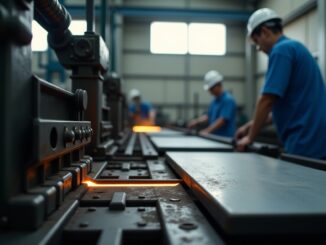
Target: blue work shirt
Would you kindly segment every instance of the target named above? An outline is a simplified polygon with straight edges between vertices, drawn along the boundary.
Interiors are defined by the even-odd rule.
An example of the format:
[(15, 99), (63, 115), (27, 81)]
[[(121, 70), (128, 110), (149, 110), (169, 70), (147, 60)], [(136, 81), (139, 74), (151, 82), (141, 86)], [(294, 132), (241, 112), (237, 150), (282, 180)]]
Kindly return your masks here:
[(136, 114), (140, 113), (139, 114), (142, 119), (148, 119), (149, 117), (150, 112), (152, 109), (152, 105), (150, 103), (146, 102), (141, 102), (140, 105), (140, 111), (137, 112), (136, 110), (136, 106), (135, 104), (131, 104), (129, 107), (129, 112)]
[(265, 83), (262, 90), (262, 94), (272, 94), (278, 96), (273, 106), (272, 112), (277, 131), (287, 153), (300, 155), (315, 158), (326, 158), (326, 96), (325, 87), (319, 67), (308, 50), (300, 43), (282, 36), (273, 47), (269, 55), (269, 63)]
[(236, 118), (236, 104), (234, 99), (232, 95), (225, 91), (219, 96), (214, 98), (211, 103), (209, 107), (208, 114), (208, 121), (210, 125), (214, 123), (219, 119), (222, 118), (225, 120), (225, 124), (221, 127), (213, 132), (212, 133), (216, 135), (222, 136), (233, 137), (235, 133), (236, 127), (235, 116)]

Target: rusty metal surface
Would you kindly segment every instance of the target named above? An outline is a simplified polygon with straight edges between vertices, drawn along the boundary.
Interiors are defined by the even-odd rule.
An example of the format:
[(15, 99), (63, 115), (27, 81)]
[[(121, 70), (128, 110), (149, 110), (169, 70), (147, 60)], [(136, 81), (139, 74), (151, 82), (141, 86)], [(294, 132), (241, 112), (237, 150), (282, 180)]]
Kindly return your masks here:
[[(120, 227), (121, 232), (128, 228), (133, 229), (135, 233), (140, 232), (146, 227), (150, 228), (154, 227), (153, 231), (148, 233), (144, 236), (156, 236), (156, 240), (145, 244), (186, 244), (195, 245), (200, 244), (205, 245), (212, 244), (225, 244), (195, 204), (192, 199), (184, 189), (181, 184), (174, 187), (122, 187), (100, 188), (90, 188), (81, 201), (81, 207), (68, 224), (65, 229), (68, 235), (87, 236), (90, 229), (101, 231), (107, 239), (105, 244), (121, 244), (121, 238), (116, 234), (109, 235), (108, 227), (112, 227), (112, 231)], [(117, 219), (107, 218), (112, 215), (109, 206), (114, 195), (117, 192), (126, 194), (126, 209), (123, 211), (114, 211)], [(117, 238), (116, 243), (112, 243), (112, 238)], [(139, 227), (138, 221), (142, 222)], [(94, 211), (94, 208), (101, 212)], [(158, 226), (157, 220), (160, 221)]]
[(326, 179), (323, 171), (308, 168), (287, 162), (249, 153), (186, 153), (168, 152), (167, 155), (172, 166), (182, 177), (186, 183), (196, 194), (200, 200), (206, 207), (210, 213), (226, 232), (233, 234), (281, 233), (322, 233), (326, 232), (325, 224), (326, 220)]
[(177, 179), (175, 175), (165, 162), (165, 159), (159, 159), (155, 160), (149, 160), (147, 161), (148, 167), (149, 172), (152, 179), (162, 180), (173, 179)]
[(194, 136), (179, 136), (163, 137), (153, 136), (155, 137), (151, 137), (153, 144), (157, 147), (159, 151), (177, 150), (184, 151), (231, 151), (233, 150), (232, 146), (225, 144), (217, 142), (214, 142), (209, 140)]
[[(145, 210), (140, 211), (139, 207), (126, 207), (125, 210), (111, 210), (107, 207), (83, 207), (78, 209), (76, 213), (69, 222), (64, 231), (63, 239), (64, 243), (81, 242), (86, 241), (98, 244), (121, 244), (125, 235), (124, 232), (130, 230), (137, 231), (143, 235), (150, 232), (157, 234), (160, 229), (160, 225), (155, 207), (146, 207)], [(87, 233), (93, 233), (98, 233), (98, 236), (87, 238)]]

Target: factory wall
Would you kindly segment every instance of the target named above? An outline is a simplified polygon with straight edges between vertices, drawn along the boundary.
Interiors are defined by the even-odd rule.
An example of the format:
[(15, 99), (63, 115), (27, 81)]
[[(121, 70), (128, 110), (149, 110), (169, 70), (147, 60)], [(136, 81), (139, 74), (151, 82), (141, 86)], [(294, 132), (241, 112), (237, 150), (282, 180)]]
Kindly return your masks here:
[[(141, 20), (124, 18), (122, 61), (121, 64), (125, 90), (128, 91), (133, 88), (139, 88), (142, 94), (144, 99), (150, 101), (160, 109), (167, 115), (170, 121), (183, 120), (187, 120), (206, 111), (211, 98), (209, 94), (203, 90), (203, 77), (206, 72), (212, 69), (218, 69), (225, 77), (225, 81), (224, 85), (225, 89), (231, 91), (235, 97), (239, 106), (244, 105), (245, 50), (245, 28), (244, 23), (238, 23), (226, 24), (227, 32), (227, 51), (225, 56), (189, 55), (177, 55), (155, 54), (150, 54), (150, 27), (151, 21), (145, 19)], [(243, 1), (202, 1), (137, 1), (127, 0), (123, 2), (128, 6), (173, 7), (186, 8), (184, 7), (207, 9), (221, 9), (244, 10), (246, 7)], [(196, 96), (198, 96), (200, 107), (199, 111), (193, 108)]]

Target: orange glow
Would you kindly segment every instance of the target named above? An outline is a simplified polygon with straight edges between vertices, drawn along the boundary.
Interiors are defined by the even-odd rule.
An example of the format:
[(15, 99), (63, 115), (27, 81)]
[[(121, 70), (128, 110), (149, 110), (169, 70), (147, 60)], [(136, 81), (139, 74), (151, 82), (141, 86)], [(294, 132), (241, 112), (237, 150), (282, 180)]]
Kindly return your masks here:
[(125, 183), (127, 182), (122, 183), (116, 182), (118, 183), (112, 183), (114, 182), (108, 183), (96, 183), (92, 181), (84, 181), (83, 183), (87, 185), (89, 187), (97, 187), (95, 188), (104, 187), (174, 187), (178, 185), (180, 183), (178, 182), (174, 182), (168, 183), (170, 182), (164, 183), (154, 183), (156, 182), (148, 183)]
[(157, 126), (134, 126), (133, 128), (133, 132), (138, 133), (153, 132), (159, 132), (161, 131), (161, 127)]

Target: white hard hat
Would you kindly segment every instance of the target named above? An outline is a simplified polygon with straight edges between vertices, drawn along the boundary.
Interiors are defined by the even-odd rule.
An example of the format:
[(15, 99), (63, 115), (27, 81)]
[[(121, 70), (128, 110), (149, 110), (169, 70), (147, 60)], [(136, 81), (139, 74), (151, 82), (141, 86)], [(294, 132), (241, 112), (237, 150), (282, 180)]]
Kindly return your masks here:
[(207, 72), (204, 77), (204, 89), (207, 90), (208, 90), (213, 87), (217, 84), (222, 82), (223, 80), (223, 76), (218, 72), (214, 70), (210, 70), (212, 71)]
[(277, 20), (281, 21), (281, 19), (276, 12), (268, 8), (263, 8), (254, 12), (250, 17), (247, 24), (247, 36), (250, 37), (255, 29), (256, 28), (263, 23), (270, 20)]
[(140, 95), (141, 95), (139, 90), (137, 89), (132, 89), (131, 91), (130, 89), (129, 95), (130, 99), (132, 99), (136, 97), (140, 97)]

